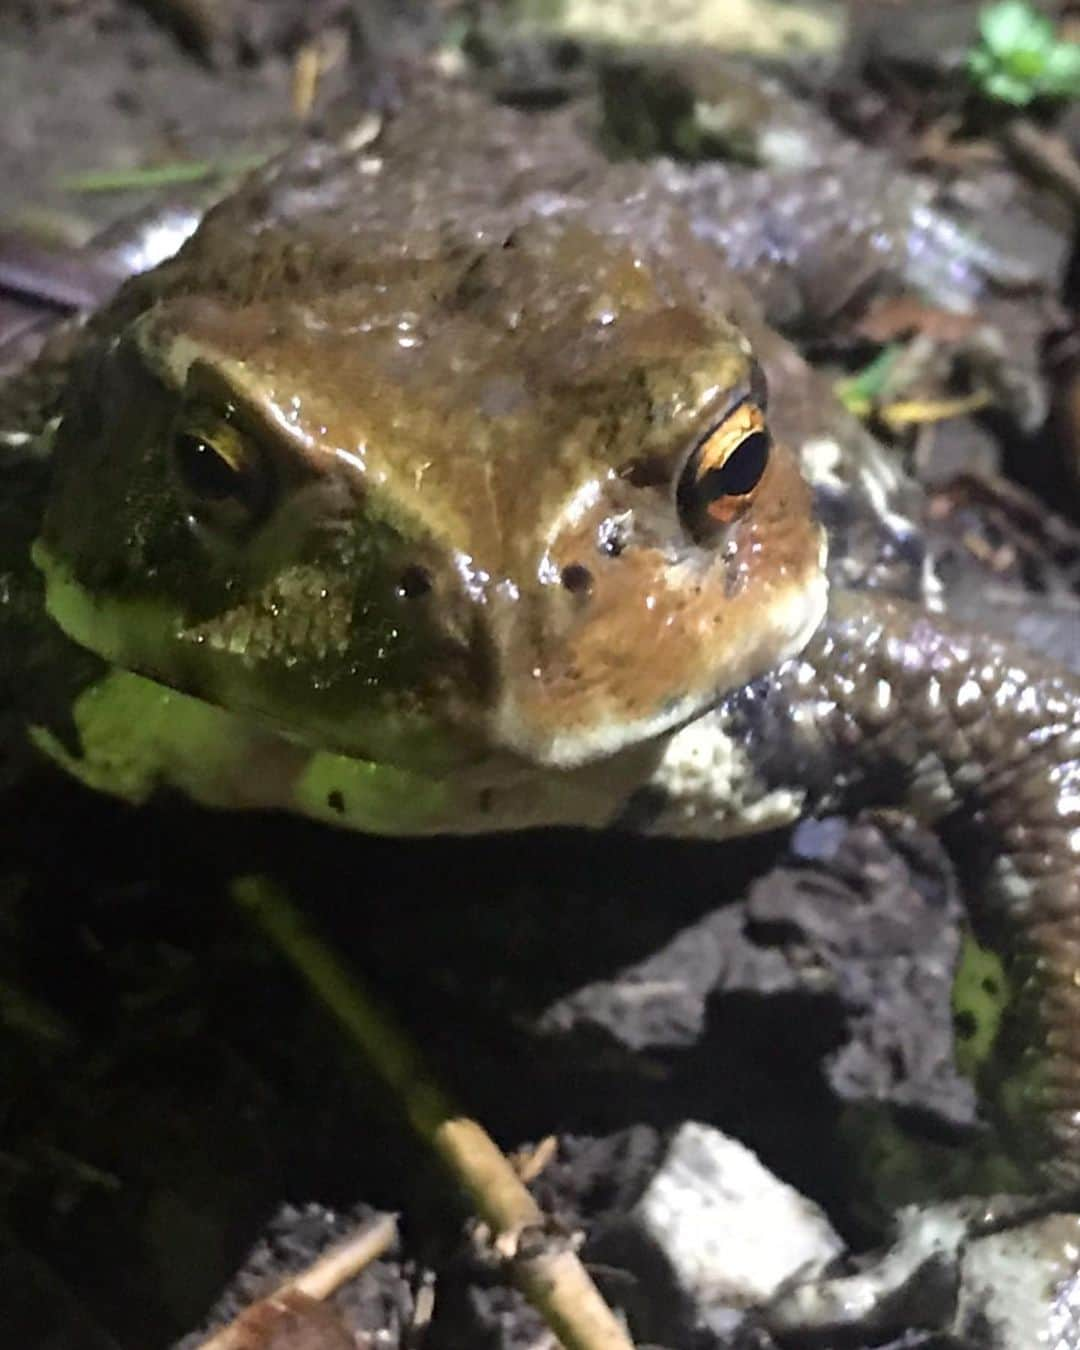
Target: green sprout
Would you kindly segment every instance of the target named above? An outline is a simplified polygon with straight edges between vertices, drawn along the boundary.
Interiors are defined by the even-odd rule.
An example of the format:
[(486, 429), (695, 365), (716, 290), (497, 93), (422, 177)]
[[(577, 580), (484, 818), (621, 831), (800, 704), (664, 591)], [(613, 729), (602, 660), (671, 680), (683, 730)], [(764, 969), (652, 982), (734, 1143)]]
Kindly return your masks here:
[(1000, 0), (981, 9), (978, 22), (980, 41), (968, 54), (968, 72), (986, 97), (1016, 106), (1023, 106), (1038, 98), (1062, 99), (1080, 96), (1080, 43), (1059, 40), (1052, 20), (1022, 0)]

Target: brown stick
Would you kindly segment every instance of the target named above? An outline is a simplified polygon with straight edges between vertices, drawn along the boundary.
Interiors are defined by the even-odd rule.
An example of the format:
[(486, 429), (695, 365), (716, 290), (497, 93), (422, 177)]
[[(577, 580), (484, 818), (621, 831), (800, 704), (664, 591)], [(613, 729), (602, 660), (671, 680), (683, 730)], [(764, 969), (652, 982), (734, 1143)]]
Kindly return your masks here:
[(201, 1343), (197, 1350), (231, 1350), (245, 1343), (260, 1306), (275, 1306), (288, 1307), (295, 1296), (320, 1301), (325, 1299), (393, 1246), (397, 1239), (397, 1224), (393, 1215), (385, 1214), (379, 1216), (340, 1242), (333, 1245), (309, 1266), (283, 1282), (253, 1308), (247, 1309), (226, 1326)]

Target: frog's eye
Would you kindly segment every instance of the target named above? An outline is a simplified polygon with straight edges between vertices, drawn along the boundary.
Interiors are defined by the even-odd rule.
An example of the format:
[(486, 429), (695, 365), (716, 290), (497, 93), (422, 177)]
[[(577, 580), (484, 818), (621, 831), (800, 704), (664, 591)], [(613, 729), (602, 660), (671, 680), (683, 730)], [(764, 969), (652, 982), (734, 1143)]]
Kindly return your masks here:
[(771, 443), (761, 408), (756, 403), (742, 402), (705, 436), (691, 454), (681, 475), (677, 490), (677, 504), (683, 523), (695, 539), (707, 539), (716, 530), (738, 519), (752, 503), (768, 463)]
[(252, 439), (225, 417), (192, 415), (181, 419), (174, 428), (171, 440), (171, 457), (176, 474), (197, 515), (223, 527), (235, 529), (253, 524), (265, 514), (270, 495), (271, 475), (264, 455)]

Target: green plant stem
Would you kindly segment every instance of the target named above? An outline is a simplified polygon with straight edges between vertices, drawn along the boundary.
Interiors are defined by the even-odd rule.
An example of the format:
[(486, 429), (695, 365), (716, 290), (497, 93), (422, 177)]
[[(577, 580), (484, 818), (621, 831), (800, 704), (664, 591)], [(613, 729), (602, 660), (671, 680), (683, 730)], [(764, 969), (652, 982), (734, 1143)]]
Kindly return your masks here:
[(253, 154), (230, 161), (177, 161), (162, 165), (128, 169), (96, 170), (64, 176), (57, 180), (57, 187), (64, 191), (86, 194), (140, 190), (153, 190), (166, 187), (203, 182), (218, 178), (237, 177), (264, 164), (269, 156), (265, 154)]
[(503, 1257), (515, 1282), (568, 1350), (633, 1350), (632, 1343), (564, 1236), (548, 1232), (543, 1213), (502, 1152), (478, 1123), (462, 1115), (433, 1078), (419, 1052), (393, 1019), (344, 966), (329, 946), (313, 932), (294, 905), (276, 885), (264, 878), (248, 877), (233, 882), (232, 895), (303, 977), (397, 1099), (414, 1131), (439, 1156), (471, 1197), (478, 1214), (491, 1231), (493, 1249)]

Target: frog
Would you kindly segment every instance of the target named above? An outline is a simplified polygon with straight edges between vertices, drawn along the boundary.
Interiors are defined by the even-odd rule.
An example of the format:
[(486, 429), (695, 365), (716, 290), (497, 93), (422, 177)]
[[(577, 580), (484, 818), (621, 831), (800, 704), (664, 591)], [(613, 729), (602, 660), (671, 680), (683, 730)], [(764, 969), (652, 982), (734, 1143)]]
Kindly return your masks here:
[[(4, 675), (22, 744), (98, 790), (138, 803), (167, 788), (214, 809), (278, 809), (348, 829), (407, 837), (565, 826), (716, 840), (868, 803), (897, 806), (971, 837), (968, 905), (979, 937), (1000, 959), (1011, 994), (981, 1076), (985, 1097), (1037, 1187), (1070, 1186), (1080, 1174), (1080, 678), (1012, 644), (950, 622), (933, 591), (911, 522), (912, 485), (773, 324), (801, 289), (795, 249), (748, 248), (750, 225), (730, 198), (726, 233), (679, 172), (610, 161), (584, 131), (577, 111), (500, 108), (449, 82), (376, 121), (302, 142), (215, 205), (176, 255), (126, 283), (102, 309), (15, 379), (4, 397), (27, 429), (7, 450), (21, 489), (4, 504)], [(819, 237), (806, 290), (820, 294)]]

